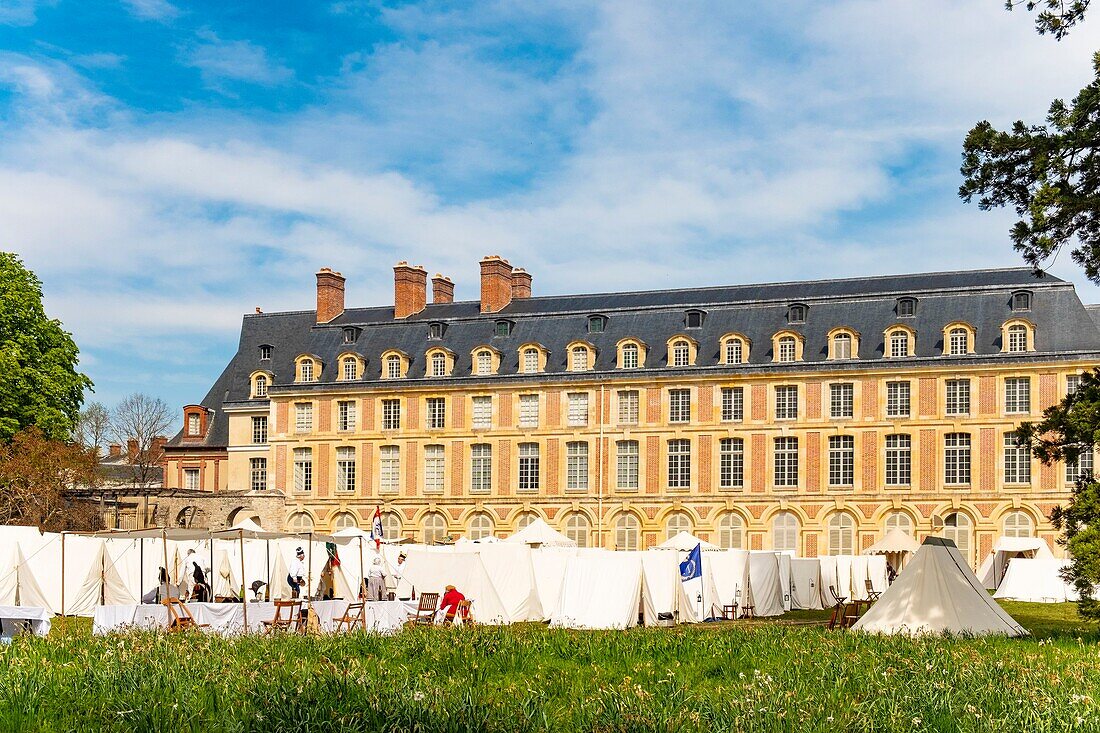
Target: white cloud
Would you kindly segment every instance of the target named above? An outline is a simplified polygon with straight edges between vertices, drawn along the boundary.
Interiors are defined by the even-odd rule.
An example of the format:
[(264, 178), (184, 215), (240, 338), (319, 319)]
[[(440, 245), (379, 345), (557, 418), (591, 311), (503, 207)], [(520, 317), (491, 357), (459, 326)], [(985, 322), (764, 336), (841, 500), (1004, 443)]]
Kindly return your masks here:
[(57, 0), (3, 0), (0, 4), (0, 25), (23, 26), (33, 25), (37, 20), (36, 11), (41, 7), (51, 7), (56, 5)]
[(122, 0), (122, 4), (136, 17), (143, 20), (152, 20), (164, 22), (177, 18), (181, 15), (180, 9), (166, 0)]
[(227, 81), (236, 81), (268, 86), (273, 86), (284, 83), (293, 77), (293, 70), (269, 59), (265, 49), (248, 41), (235, 41), (223, 40), (214, 31), (202, 30), (196, 34), (199, 40), (183, 52), (183, 61), (188, 65), (198, 68), (207, 84), (218, 89)]

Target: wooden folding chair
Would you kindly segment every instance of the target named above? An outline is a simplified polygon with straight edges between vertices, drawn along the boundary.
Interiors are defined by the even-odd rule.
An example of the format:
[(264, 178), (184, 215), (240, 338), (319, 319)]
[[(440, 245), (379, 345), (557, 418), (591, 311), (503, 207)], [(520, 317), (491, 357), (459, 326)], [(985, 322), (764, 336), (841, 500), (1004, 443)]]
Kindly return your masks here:
[(456, 607), (454, 616), (447, 620), (452, 624), (471, 625), (474, 623), (471, 617), (471, 600), (463, 600), (458, 602)]
[(299, 600), (274, 600), (275, 614), (274, 619), (262, 621), (265, 635), (280, 631), (289, 631), (293, 630), (300, 633), (304, 632), (305, 626), (302, 622), (301, 613), (303, 601)]
[(168, 631), (181, 631), (199, 628), (209, 628), (209, 624), (200, 624), (196, 622), (190, 610), (186, 604), (178, 598), (174, 597), (170, 597), (161, 602), (166, 606), (168, 617)]
[(867, 593), (869, 602), (873, 603), (875, 600), (876, 602), (881, 595), (881, 592), (875, 590), (872, 583), (871, 579), (866, 579), (865, 582), (866, 591)]
[(433, 625), (435, 616), (438, 609), (439, 593), (422, 593), (419, 599), (417, 610), (412, 618), (407, 622), (413, 625)]
[(833, 585), (829, 585), (828, 588), (830, 596), (833, 600), (832, 613), (828, 625), (829, 630), (835, 629), (839, 623), (843, 628), (844, 618), (844, 613), (846, 605), (846, 597), (839, 595)]
[(350, 631), (357, 626), (361, 629), (365, 630), (366, 626), (365, 611), (365, 603), (361, 601), (349, 603), (343, 615), (336, 619), (335, 633), (339, 633), (345, 630)]

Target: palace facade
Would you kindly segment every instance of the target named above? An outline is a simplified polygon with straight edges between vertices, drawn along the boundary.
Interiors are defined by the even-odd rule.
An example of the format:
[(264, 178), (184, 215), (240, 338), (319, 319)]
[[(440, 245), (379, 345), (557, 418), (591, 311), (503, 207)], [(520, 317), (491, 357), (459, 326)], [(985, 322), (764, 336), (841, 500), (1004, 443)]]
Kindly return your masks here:
[(184, 407), (184, 429), (166, 445), (166, 486), (207, 492), (284, 493), (288, 529), (368, 527), (377, 505), (382, 509), (386, 533), (432, 543), (446, 537), (506, 535), (540, 516), (583, 545), (628, 549), (648, 547), (683, 529), (727, 547), (795, 550), (800, 556), (859, 553), (895, 526), (919, 537), (936, 532), (954, 539), (971, 563), (980, 560), (1000, 536), (1041, 536), (1057, 551), (1049, 512), (1066, 498), (1079, 471), (1091, 469), (1092, 455), (1072, 465), (1042, 466), (1015, 443), (1015, 428), (1064, 396), (1100, 357), (1099, 312), (1082, 304), (1070, 283), (1023, 268), (593, 295), (532, 297), (532, 276), (494, 255), (481, 260), (480, 301), (455, 302), (450, 278), (433, 277), (430, 300), (425, 269), (400, 262), (395, 268), (393, 306), (345, 309), (343, 276), (326, 268), (317, 274), (317, 309), (244, 316), (238, 351), (202, 402)]

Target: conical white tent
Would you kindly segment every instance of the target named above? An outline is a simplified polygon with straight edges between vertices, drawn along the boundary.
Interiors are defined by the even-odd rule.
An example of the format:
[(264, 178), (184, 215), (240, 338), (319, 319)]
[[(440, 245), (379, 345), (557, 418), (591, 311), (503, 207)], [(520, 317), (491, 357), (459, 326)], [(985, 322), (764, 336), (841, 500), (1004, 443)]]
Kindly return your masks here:
[(701, 546), (701, 550), (720, 550), (717, 546), (700, 539), (691, 533), (686, 531), (681, 531), (676, 535), (661, 543), (656, 545), (656, 549), (673, 549), (685, 552), (689, 552), (697, 546)]
[(0, 605), (40, 607), (52, 611), (49, 601), (41, 589), (29, 567), (18, 544), (13, 544), (5, 559), (0, 564)]
[(953, 543), (945, 538), (929, 537), (896, 580), (857, 622), (852, 629), (873, 633), (911, 635), (936, 634), (1021, 636), (1027, 633), (988, 595)]
[(565, 535), (549, 526), (542, 518), (537, 518), (526, 527), (502, 541), (509, 543), (523, 543), (535, 547), (577, 547), (577, 543)]

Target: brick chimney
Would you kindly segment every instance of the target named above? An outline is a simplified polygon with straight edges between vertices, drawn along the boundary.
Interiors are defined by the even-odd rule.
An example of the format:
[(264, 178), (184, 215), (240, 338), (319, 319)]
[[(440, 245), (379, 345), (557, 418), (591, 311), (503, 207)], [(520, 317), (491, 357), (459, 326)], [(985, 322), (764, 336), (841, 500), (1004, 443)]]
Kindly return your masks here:
[(138, 439), (131, 438), (127, 440), (127, 457), (130, 462), (132, 462), (137, 458), (139, 451)]
[(512, 266), (504, 259), (497, 255), (490, 255), (483, 258), (480, 263), (481, 269), (481, 288), (480, 309), (481, 313), (493, 313), (498, 312), (508, 305), (512, 298)]
[(166, 436), (157, 436), (153, 438), (151, 446), (151, 451), (156, 460), (159, 460), (159, 456), (163, 451), (168, 439)]
[(411, 266), (405, 261), (401, 261), (394, 268), (394, 290), (395, 294), (394, 317), (399, 320), (422, 311), (426, 307), (427, 287), (427, 271), (421, 266)]
[(116, 459), (121, 458), (121, 450), (122, 446), (119, 444), (110, 444), (108, 448), (108, 454), (109, 458)]
[(344, 312), (345, 288), (345, 279), (339, 272), (335, 272), (329, 268), (323, 268), (316, 273), (317, 291), (317, 306), (316, 311), (318, 323), (329, 323)]
[(516, 268), (512, 271), (511, 290), (512, 299), (523, 299), (530, 298), (532, 293), (532, 275), (521, 268)]
[(432, 279), (432, 287), (433, 303), (452, 303), (454, 299), (454, 282), (449, 278), (437, 273)]

